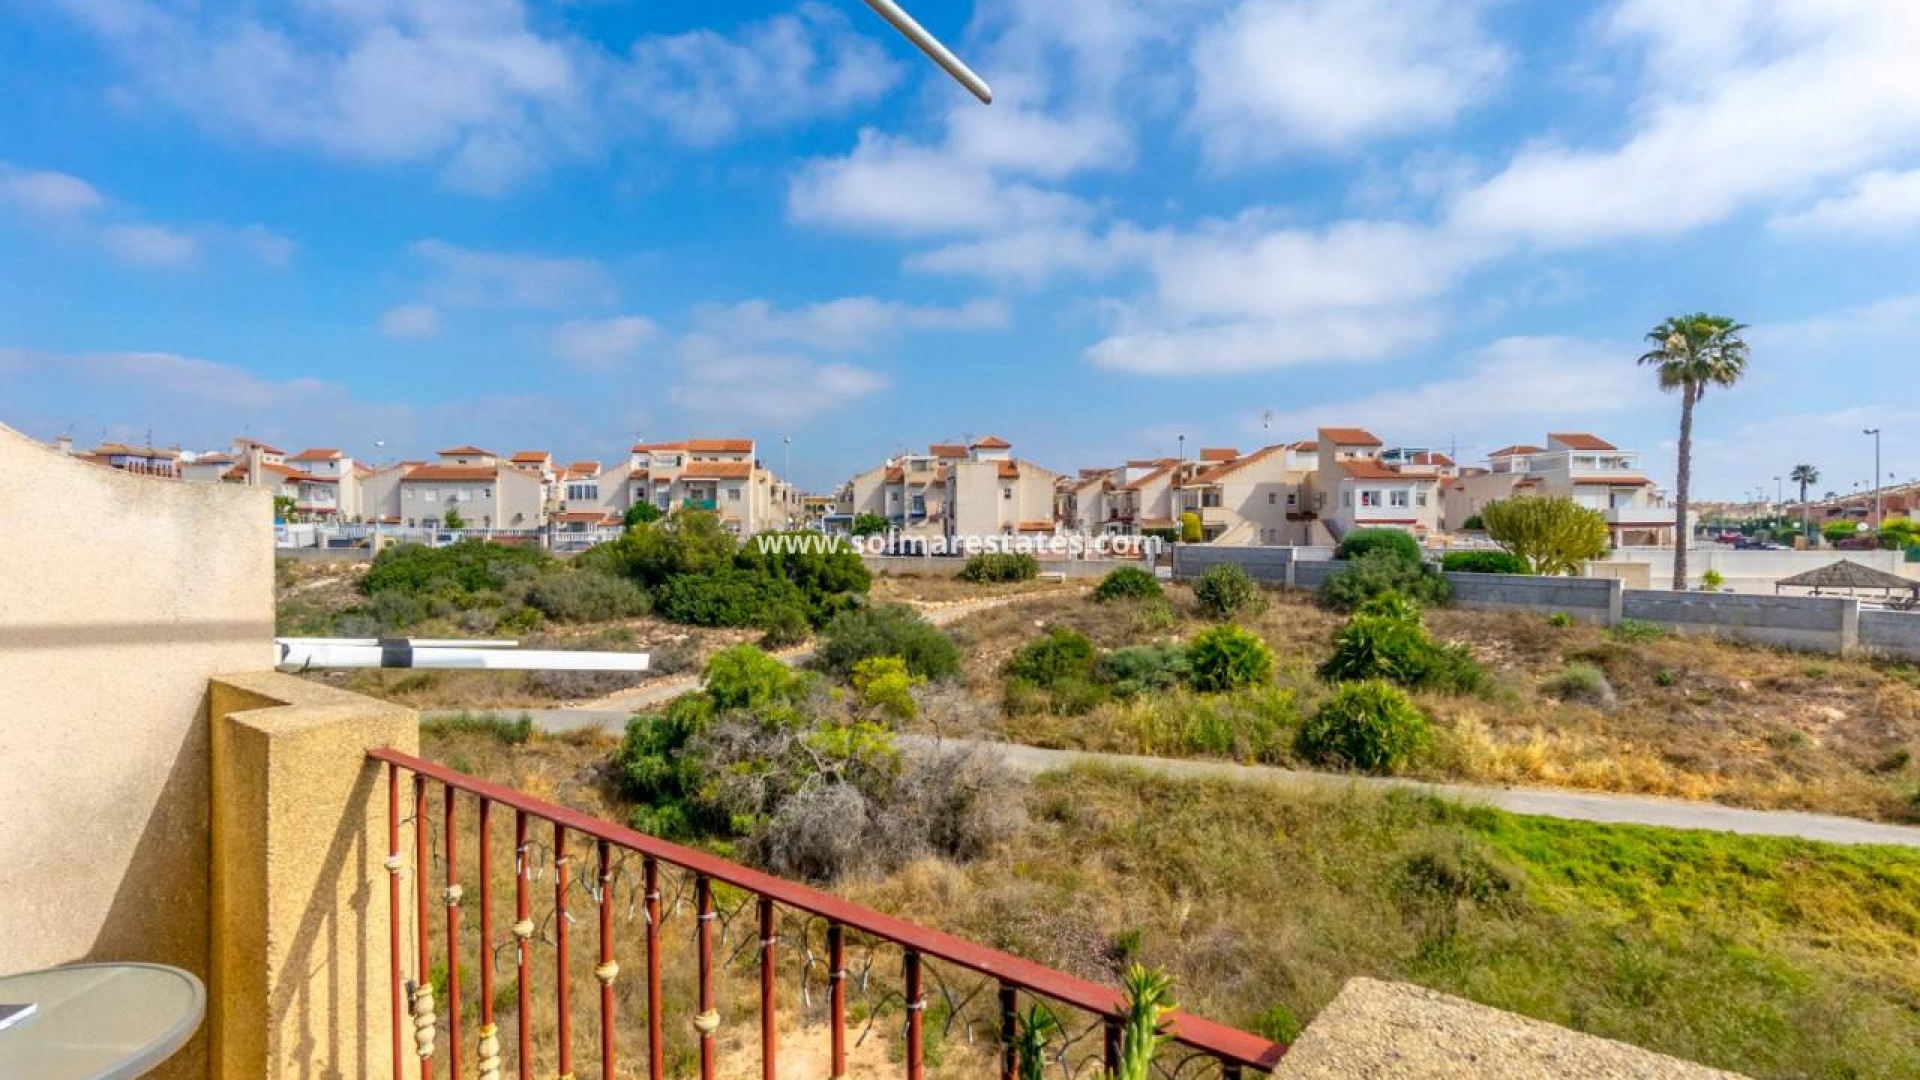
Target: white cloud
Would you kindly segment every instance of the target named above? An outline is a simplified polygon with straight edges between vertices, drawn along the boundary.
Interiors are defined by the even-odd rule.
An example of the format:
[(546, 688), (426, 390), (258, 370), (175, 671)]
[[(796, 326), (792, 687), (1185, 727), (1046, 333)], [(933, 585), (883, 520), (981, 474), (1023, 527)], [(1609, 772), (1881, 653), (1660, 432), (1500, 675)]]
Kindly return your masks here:
[(381, 332), (388, 337), (402, 339), (432, 337), (440, 331), (439, 311), (430, 304), (414, 303), (392, 307), (383, 313), (379, 323)]
[(1108, 335), (1087, 350), (1087, 359), (1099, 367), (1155, 376), (1205, 376), (1328, 362), (1375, 360), (1429, 340), (1440, 328), (1440, 318), (1426, 310), (1349, 312), (1321, 310), (1268, 319), (1239, 320), (1226, 323), (1123, 329)]
[(1289, 410), (1274, 418), (1276, 431), (1311, 431), (1322, 425), (1359, 425), (1390, 434), (1395, 441), (1443, 446), (1457, 435), (1494, 445), (1534, 438), (1546, 430), (1576, 430), (1585, 425), (1603, 429), (1608, 421), (1654, 405), (1659, 397), (1654, 381), (1630, 361), (1637, 352), (1631, 345), (1561, 337), (1510, 337), (1491, 343), (1468, 357), (1464, 369), (1452, 375), (1413, 385), (1398, 383), (1385, 390)]
[(791, 309), (778, 309), (762, 300), (698, 309), (693, 320), (702, 331), (733, 342), (758, 344), (777, 343), (799, 344), (823, 351), (857, 350), (902, 333), (931, 330), (979, 330), (1006, 326), (1011, 316), (1003, 302), (987, 299), (975, 300), (956, 307), (912, 305), (858, 295)]
[(1031, 287), (1038, 286), (1058, 275), (1069, 274), (1097, 277), (1119, 268), (1113, 248), (1106, 237), (1084, 228), (1039, 226), (956, 242), (908, 255), (906, 268), (920, 272), (974, 276)]
[(1775, 227), (1787, 231), (1839, 233), (1870, 237), (1898, 238), (1920, 227), (1920, 170), (1901, 172), (1878, 170), (1861, 175), (1846, 193), (1820, 200), (1804, 210), (1776, 217), (1772, 222)]
[(201, 239), (187, 233), (155, 225), (128, 224), (108, 227), (101, 232), (102, 242), (114, 256), (129, 264), (152, 267), (175, 267), (195, 263), (202, 257)]
[(51, 217), (77, 217), (99, 209), (105, 204), (105, 199), (97, 189), (81, 178), (56, 171), (27, 171), (0, 162), (0, 200), (30, 214)]
[(560, 357), (583, 369), (602, 373), (614, 370), (635, 357), (642, 347), (656, 338), (659, 327), (650, 319), (639, 316), (622, 316), (604, 319), (574, 320), (562, 324), (554, 333), (553, 347)]
[(1913, 77), (1913, 56), (1920, 51), (1920, 6), (1876, 0), (1718, 0), (1713, 18), (1666, 0), (1625, 0), (1608, 26), (1609, 42), (1641, 42), (1647, 51), (1647, 92), (1636, 105), (1637, 128), (1622, 144), (1609, 149), (1578, 149), (1544, 142), (1521, 152), (1499, 174), (1461, 196), (1451, 214), (1457, 226), (1481, 235), (1514, 235), (1560, 246), (1686, 232), (1764, 201), (1793, 195), (1821, 181), (1850, 175), (1920, 145), (1920, 80)]
[(619, 71), (616, 94), (625, 107), (687, 142), (708, 145), (733, 137), (746, 129), (766, 129), (844, 112), (873, 102), (899, 82), (903, 68), (890, 57), (878, 38), (858, 33), (840, 11), (817, 3), (806, 3), (794, 14), (780, 15), (745, 25), (733, 37), (707, 30), (643, 38), (635, 43), (628, 63)]
[(606, 269), (593, 259), (488, 251), (459, 246), (432, 237), (414, 244), (412, 251), (434, 269), (437, 277), (428, 286), (441, 304), (457, 307), (500, 305), (539, 308), (559, 308), (612, 303), (618, 294)]
[(802, 356), (775, 352), (735, 351), (728, 343), (699, 334), (682, 341), (681, 353), (685, 368), (684, 380), (670, 390), (669, 399), (681, 409), (734, 422), (794, 425), (850, 405), (883, 390), (888, 380), (878, 371), (839, 361), (816, 361)]
[(1492, 93), (1508, 64), (1506, 53), (1479, 25), (1481, 3), (1440, 0), (1246, 0), (1217, 25), (1199, 36), (1192, 50), (1195, 90), (1192, 120), (1212, 160), (1230, 164), (1271, 161), (1298, 148), (1342, 150), (1370, 140), (1443, 126)]

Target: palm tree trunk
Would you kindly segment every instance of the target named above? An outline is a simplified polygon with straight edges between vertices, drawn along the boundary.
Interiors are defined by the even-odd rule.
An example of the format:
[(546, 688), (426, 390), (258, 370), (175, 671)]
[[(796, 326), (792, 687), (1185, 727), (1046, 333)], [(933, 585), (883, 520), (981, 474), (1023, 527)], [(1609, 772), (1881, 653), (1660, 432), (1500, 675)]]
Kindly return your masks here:
[(1687, 556), (1690, 538), (1688, 527), (1693, 409), (1697, 394), (1695, 386), (1689, 382), (1683, 389), (1676, 481), (1676, 524), (1673, 585), (1674, 591), (1686, 591), (1688, 584)]
[(1799, 498), (1802, 508), (1802, 537), (1807, 540), (1807, 546), (1811, 548), (1811, 541), (1808, 537), (1809, 523), (1809, 507), (1807, 501), (1807, 492), (1808, 482), (1803, 478), (1799, 483)]

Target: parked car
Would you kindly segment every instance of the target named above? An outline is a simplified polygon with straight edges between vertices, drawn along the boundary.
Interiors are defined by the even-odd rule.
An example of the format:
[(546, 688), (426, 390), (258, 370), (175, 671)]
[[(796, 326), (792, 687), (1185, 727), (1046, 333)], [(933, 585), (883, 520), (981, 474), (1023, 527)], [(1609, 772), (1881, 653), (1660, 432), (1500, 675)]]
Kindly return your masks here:
[(1737, 544), (1746, 539), (1745, 535), (1737, 531), (1729, 530), (1723, 530), (1712, 538), (1716, 541), (1725, 544)]

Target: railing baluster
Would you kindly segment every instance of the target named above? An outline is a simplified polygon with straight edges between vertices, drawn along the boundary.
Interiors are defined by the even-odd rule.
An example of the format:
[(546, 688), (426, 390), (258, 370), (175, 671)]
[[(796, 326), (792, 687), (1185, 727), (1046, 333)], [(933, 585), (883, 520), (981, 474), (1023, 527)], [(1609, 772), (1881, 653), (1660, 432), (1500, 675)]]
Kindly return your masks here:
[(1221, 1060), (1222, 1080), (1242, 1080), (1242, 1067), (1235, 1063)]
[(662, 961), (660, 953), (662, 901), (658, 862), (650, 857), (644, 860), (644, 879), (646, 919), (647, 991), (649, 1064), (649, 1080), (664, 1080), (663, 1019), (661, 1013), (663, 1005)]
[(399, 845), (400, 812), (398, 764), (388, 763), (387, 772), (389, 831), (388, 855), (385, 866), (389, 873), (390, 952), (392, 1047), (392, 1074), (395, 1080), (402, 1080), (404, 1026), (402, 1006), (403, 998), (403, 977), (401, 947), (401, 886), (402, 858)]
[(566, 828), (555, 822), (553, 834), (555, 889), (554, 894), (557, 979), (556, 995), (558, 1072), (561, 1080), (572, 1080), (570, 957), (569, 953), (570, 931), (566, 905), (569, 876), (569, 868), (566, 852)]
[(597, 842), (599, 878), (599, 964), (594, 973), (601, 985), (600, 999), (601, 1011), (601, 1067), (603, 1080), (613, 1080), (615, 1055), (615, 1000), (614, 981), (619, 971), (614, 956), (612, 905), (613, 872), (609, 844), (604, 839)]
[(516, 810), (515, 829), (516, 873), (516, 922), (514, 930), (517, 943), (517, 999), (518, 1072), (520, 1080), (532, 1080), (532, 1011), (530, 979), (532, 922), (530, 911), (530, 850), (528, 844), (528, 814), (523, 810)]
[(448, 993), (444, 1008), (448, 1023), (448, 1074), (451, 1080), (458, 1080), (462, 1075), (462, 1048), (459, 939), (461, 890), (458, 883), (457, 862), (456, 792), (452, 786), (443, 785), (444, 817), (444, 840), (446, 867), (444, 895), (448, 960)]
[(924, 1071), (923, 1050), (923, 1014), (925, 1006), (922, 989), (921, 955), (916, 951), (909, 951), (904, 954), (905, 981), (906, 985), (907, 1035), (906, 1058), (908, 1080), (922, 1080)]
[(1013, 1080), (1017, 1070), (1017, 1026), (1018, 992), (1016, 987), (1006, 983), (1001, 983), (998, 992), (1001, 1023), (1002, 1053), (1001, 1080)]
[[(426, 778), (416, 773), (414, 777), (414, 796), (416, 915), (416, 1002), (420, 1001), (420, 995), (424, 993), (428, 1002), (432, 1000), (431, 979), (429, 897), (430, 857), (428, 811)], [(422, 1020), (431, 1020), (431, 1012), (424, 1016), (415, 1011), (415, 1037), (421, 1080), (429, 1080), (432, 1074), (431, 1061), (434, 1040), (431, 1022), (422, 1026)]]
[(776, 969), (775, 905), (770, 897), (762, 896), (759, 901), (759, 924), (761, 948), (761, 1028), (763, 1080), (776, 1080), (777, 1064)]
[(1116, 1018), (1108, 1017), (1104, 1023), (1104, 1051), (1103, 1055), (1106, 1071), (1110, 1075), (1118, 1072), (1121, 1047), (1121, 1024)]
[(715, 1007), (712, 962), (712, 928), (715, 917), (711, 881), (703, 875), (696, 879), (698, 975), (698, 1005), (701, 1013), (695, 1018), (695, 1025), (700, 1037), (699, 1051), (702, 1080), (715, 1080), (715, 1054), (714, 1035), (718, 1028), (719, 1018)]
[(478, 868), (480, 883), (479, 943), (481, 1029), (479, 1034), (477, 1070), (478, 1080), (497, 1080), (499, 1065), (499, 1043), (496, 1018), (493, 937), (491, 834), (491, 799), (479, 798), (477, 812)]
[(844, 927), (838, 923), (832, 923), (828, 927), (830, 1040), (832, 1080), (842, 1080), (846, 1075), (846, 989), (847, 973), (844, 946)]

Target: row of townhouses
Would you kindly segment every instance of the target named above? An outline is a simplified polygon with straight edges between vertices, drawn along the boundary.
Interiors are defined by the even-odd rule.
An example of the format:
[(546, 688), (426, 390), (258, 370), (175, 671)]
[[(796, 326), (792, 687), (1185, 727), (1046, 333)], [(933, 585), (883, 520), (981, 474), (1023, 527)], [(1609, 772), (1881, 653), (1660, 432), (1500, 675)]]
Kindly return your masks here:
[(890, 529), (909, 541), (949, 537), (979, 537), (1029, 533), (1055, 533), (1061, 529), (1056, 493), (1066, 477), (1014, 456), (1012, 444), (992, 435), (964, 444), (931, 444), (925, 452), (902, 453), (860, 474), (842, 486), (825, 521), (829, 529), (844, 530), (865, 514), (885, 518)]
[(803, 511), (800, 493), (761, 465), (752, 439), (702, 439), (634, 445), (624, 459), (610, 465), (588, 460), (562, 465), (545, 451), (524, 451), (505, 457), (472, 445), (442, 449), (432, 461), (406, 461), (375, 467), (334, 448), (314, 448), (293, 454), (257, 440), (240, 437), (225, 451), (202, 454), (110, 443), (81, 453), (64, 438), (55, 444), (63, 452), (113, 468), (194, 482), (224, 482), (262, 487), (289, 501), (293, 515), (303, 521), (433, 527), (454, 519), (471, 528), (520, 531), (561, 530), (585, 531), (618, 525), (631, 505), (648, 502), (667, 515), (683, 507), (713, 511), (729, 529), (742, 536), (799, 525)]
[(1221, 544), (1331, 544), (1356, 527), (1396, 527), (1421, 536), (1463, 530), (1488, 502), (1518, 495), (1564, 496), (1605, 514), (1617, 546), (1671, 543), (1672, 511), (1639, 467), (1638, 457), (1586, 432), (1548, 434), (1545, 447), (1511, 446), (1491, 453), (1487, 467), (1462, 467), (1445, 454), (1427, 447), (1391, 446), (1364, 428), (1320, 428), (1315, 439), (1267, 446), (1246, 454), (1231, 448), (1203, 448), (1196, 460), (1166, 458), (1129, 461), (1118, 467), (1085, 470), (1062, 486), (1061, 519), (1075, 530), (1094, 534), (1176, 528), (1185, 513), (1198, 515), (1206, 541)]

